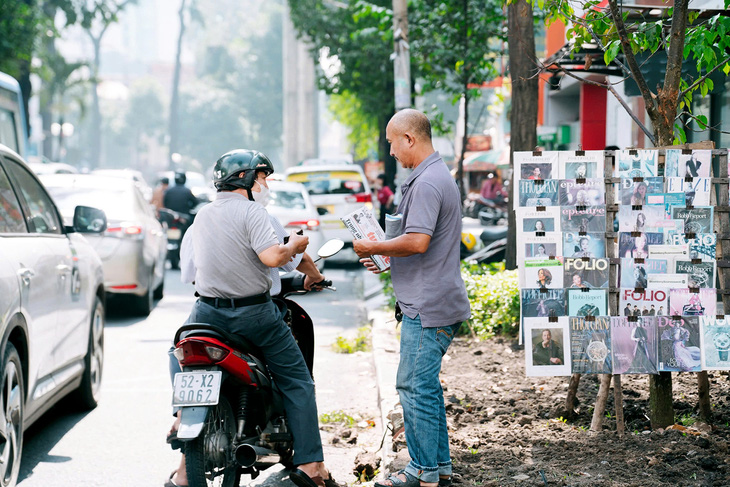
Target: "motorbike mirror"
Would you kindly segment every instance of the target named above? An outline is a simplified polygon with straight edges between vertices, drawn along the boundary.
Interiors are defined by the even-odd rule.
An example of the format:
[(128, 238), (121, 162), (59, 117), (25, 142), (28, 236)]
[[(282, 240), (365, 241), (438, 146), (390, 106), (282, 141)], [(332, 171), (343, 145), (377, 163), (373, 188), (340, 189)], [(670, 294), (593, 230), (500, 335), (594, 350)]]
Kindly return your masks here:
[(321, 246), (317, 252), (319, 258), (327, 258), (332, 256), (338, 253), (344, 246), (344, 241), (335, 238), (327, 241)]

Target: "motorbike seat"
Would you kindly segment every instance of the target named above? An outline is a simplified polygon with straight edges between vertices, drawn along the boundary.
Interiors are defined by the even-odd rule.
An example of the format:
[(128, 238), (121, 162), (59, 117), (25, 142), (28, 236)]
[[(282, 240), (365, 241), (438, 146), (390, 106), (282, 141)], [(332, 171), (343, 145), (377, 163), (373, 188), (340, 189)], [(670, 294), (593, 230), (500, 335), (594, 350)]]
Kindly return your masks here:
[(507, 226), (495, 226), (491, 227), (488, 227), (483, 230), (479, 238), (486, 244), (488, 244), (494, 241), (498, 240), (507, 236)]
[(253, 343), (246, 339), (237, 335), (228, 332), (219, 327), (203, 323), (190, 323), (180, 328), (176, 334), (174, 343), (178, 343), (180, 340), (194, 336), (208, 337), (217, 339), (243, 353), (251, 354), (259, 358), (263, 358), (263, 354)]

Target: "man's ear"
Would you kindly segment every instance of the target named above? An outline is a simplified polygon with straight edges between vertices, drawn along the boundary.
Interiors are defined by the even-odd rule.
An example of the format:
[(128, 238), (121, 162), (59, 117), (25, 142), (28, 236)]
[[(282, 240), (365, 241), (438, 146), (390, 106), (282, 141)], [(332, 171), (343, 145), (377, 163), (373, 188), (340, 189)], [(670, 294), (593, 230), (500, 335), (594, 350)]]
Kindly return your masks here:
[(405, 137), (408, 144), (408, 145), (412, 147), (415, 143), (415, 138), (410, 133), (406, 132), (405, 134), (404, 132), (404, 137)]

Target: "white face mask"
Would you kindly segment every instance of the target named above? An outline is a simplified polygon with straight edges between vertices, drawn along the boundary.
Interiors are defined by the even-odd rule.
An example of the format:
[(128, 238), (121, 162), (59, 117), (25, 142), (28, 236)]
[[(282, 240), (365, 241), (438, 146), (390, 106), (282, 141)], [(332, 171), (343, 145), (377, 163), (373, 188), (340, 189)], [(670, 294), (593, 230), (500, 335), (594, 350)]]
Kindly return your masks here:
[(260, 204), (265, 207), (267, 206), (270, 200), (270, 191), (268, 187), (256, 181), (260, 188), (260, 192), (252, 192), (253, 197), (255, 202)]

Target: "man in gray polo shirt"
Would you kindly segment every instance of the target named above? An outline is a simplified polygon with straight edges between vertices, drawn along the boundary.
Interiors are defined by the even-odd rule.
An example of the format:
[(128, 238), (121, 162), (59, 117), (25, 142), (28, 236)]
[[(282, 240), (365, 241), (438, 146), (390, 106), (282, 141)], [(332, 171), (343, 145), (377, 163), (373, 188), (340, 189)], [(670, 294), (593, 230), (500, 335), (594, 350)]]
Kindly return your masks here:
[(459, 245), (461, 232), (461, 205), (459, 191), (445, 164), (432, 146), (430, 122), (424, 113), (407, 108), (394, 115), (386, 128), (386, 136), (391, 146), (390, 154), (404, 167), (414, 169), (401, 188), (402, 198), (396, 213), (402, 215), (397, 237), (381, 242), (358, 240), (353, 242), (354, 249), (368, 270), (378, 272), (369, 257), (373, 255), (390, 256), (392, 281), (398, 304), (404, 314), (401, 332), (400, 360), (396, 386), (403, 406), (406, 438), (411, 461), (404, 470), (375, 485), (382, 487), (396, 485), (404, 487), (451, 485), (451, 466), (443, 394), (439, 379), (442, 358), (460, 326), (470, 315), (470, 306), (460, 271)]

